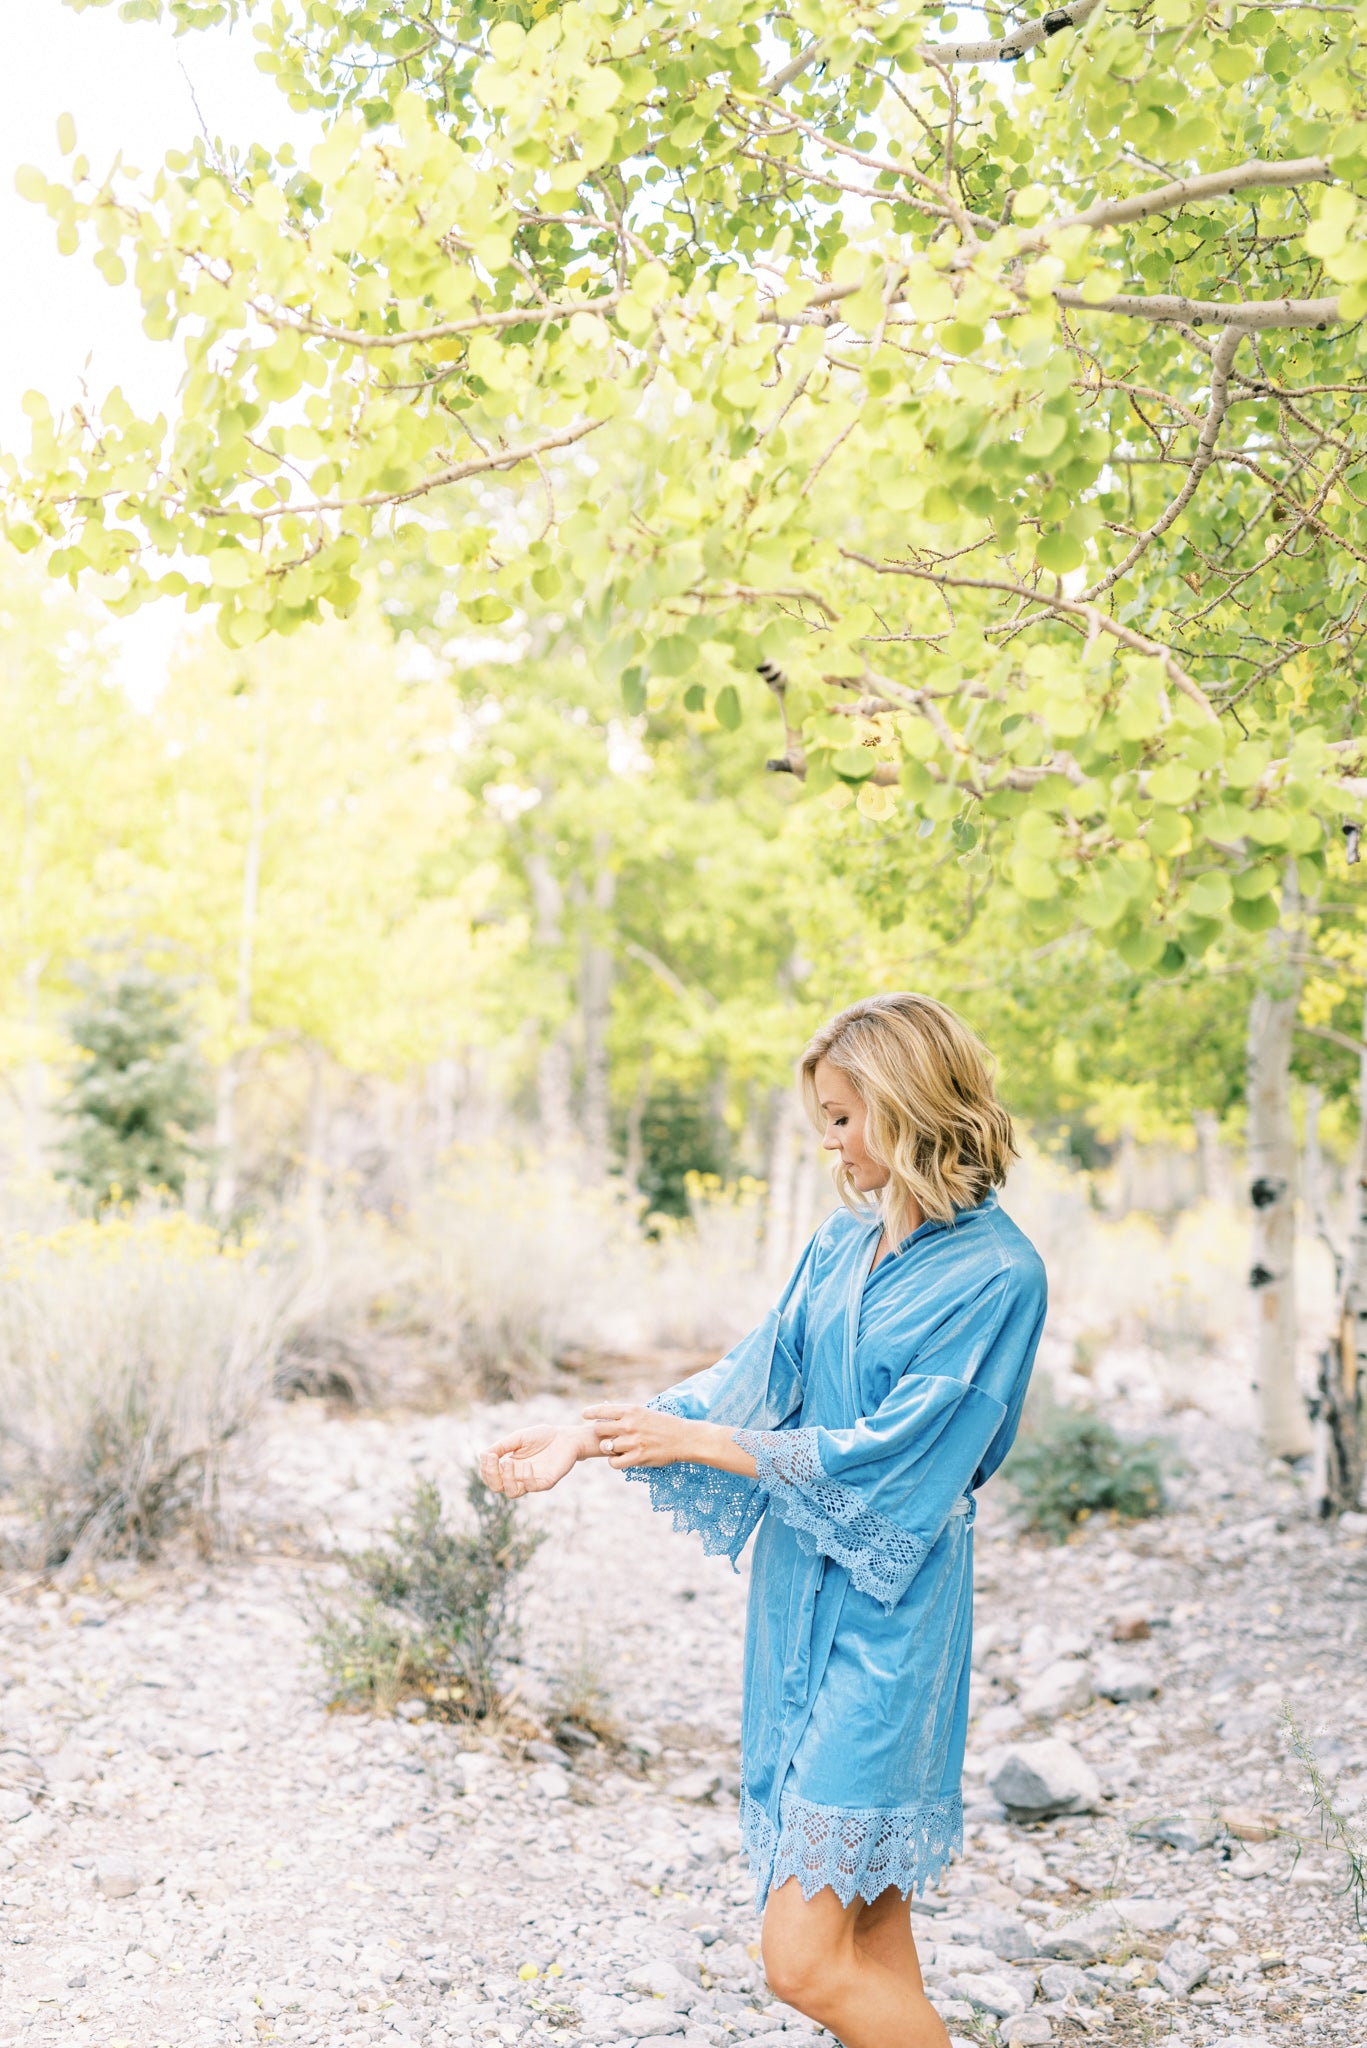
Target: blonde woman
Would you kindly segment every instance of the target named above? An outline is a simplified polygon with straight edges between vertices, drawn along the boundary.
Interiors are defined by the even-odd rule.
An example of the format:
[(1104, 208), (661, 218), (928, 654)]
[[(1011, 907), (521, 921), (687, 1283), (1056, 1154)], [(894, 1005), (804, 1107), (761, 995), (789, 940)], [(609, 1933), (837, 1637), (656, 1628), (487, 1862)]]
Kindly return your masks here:
[(984, 1049), (954, 1014), (930, 998), (904, 993), (871, 997), (842, 1012), (815, 1035), (801, 1058), (802, 1092), (832, 1154), (842, 1207), (817, 1229), (774, 1312), (721, 1362), (638, 1408), (607, 1403), (588, 1409), (582, 1430), (525, 1429), (492, 1447), (481, 1460), (488, 1485), (511, 1496), (552, 1487), (581, 1459), (599, 1457), (649, 1485), (652, 1503), (734, 1561), (758, 1525), (749, 1595), (742, 1739), (742, 1836), (758, 1882), (764, 1963), (772, 1991), (854, 2048), (944, 2048), (949, 2036), (925, 1996), (905, 1899), (939, 1874), (962, 1839), (961, 1775), (966, 1729), (971, 1636), (973, 1496), (1009, 1451), (1045, 1315), (1045, 1274), (1036, 1252), (995, 1201), (1015, 1151), (1010, 1118), (996, 1098)]

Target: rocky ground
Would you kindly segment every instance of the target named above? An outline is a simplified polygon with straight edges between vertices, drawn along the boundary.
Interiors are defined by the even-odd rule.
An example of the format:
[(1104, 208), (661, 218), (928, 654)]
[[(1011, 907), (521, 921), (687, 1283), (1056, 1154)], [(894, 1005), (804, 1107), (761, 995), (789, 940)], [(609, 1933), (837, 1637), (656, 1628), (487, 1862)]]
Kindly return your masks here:
[[(736, 1823), (738, 1680), (744, 1581), (651, 1515), (644, 1492), (595, 1465), (526, 1510), (549, 1534), (530, 1571), (516, 1732), (483, 1734), (396, 1716), (382, 1721), (325, 1712), (308, 1641), (310, 1588), (327, 1579), (326, 1548), (381, 1526), (417, 1471), (454, 1481), (472, 1446), (511, 1417), (344, 1416), (301, 1401), (273, 1417), (263, 1480), (234, 1554), (212, 1566), (165, 1563), (67, 1587), (11, 1579), (0, 1608), (0, 2048), (196, 2048), (253, 2043), (596, 2043), (669, 2037), (680, 2048), (773, 2034), (776, 2048), (814, 2042), (812, 2029), (765, 1993)], [(1060, 1549), (1020, 1542), (991, 1491), (978, 1525), (977, 1715), (969, 1755), (967, 1853), (914, 1919), (931, 1992), (958, 2041), (1230, 2044), (1357, 2043), (1367, 2039), (1367, 1963), (1339, 1853), (1323, 1848), (1282, 1715), (1288, 1704), (1350, 1810), (1367, 1784), (1363, 1634), (1367, 1517), (1331, 1534), (1306, 1522), (1294, 1480), (1263, 1471), (1239, 1434), (1192, 1413), (1177, 1418), (1190, 1470), (1177, 1512), (1139, 1528), (1093, 1528)], [(606, 1692), (621, 1741), (562, 1749), (546, 1701), (554, 1687)], [(1013, 1819), (998, 1801), (1061, 1774), (1096, 1810), (1044, 1821)]]

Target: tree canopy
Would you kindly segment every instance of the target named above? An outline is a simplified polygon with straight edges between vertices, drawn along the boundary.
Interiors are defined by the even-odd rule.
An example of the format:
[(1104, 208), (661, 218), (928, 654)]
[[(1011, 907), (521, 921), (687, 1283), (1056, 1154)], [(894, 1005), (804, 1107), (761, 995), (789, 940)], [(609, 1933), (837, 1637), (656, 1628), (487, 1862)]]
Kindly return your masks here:
[(440, 564), (467, 620), (485, 625), (551, 607), (576, 618), (630, 711), (666, 697), (733, 728), (773, 690), (783, 713), (774, 764), (949, 843), (971, 879), (1005, 881), (1038, 936), (1091, 925), (1134, 967), (1176, 969), (1229, 926), (1270, 927), (1288, 856), (1307, 895), (1320, 891), (1340, 822), (1361, 815), (1357, 723), (1367, 522), (1359, 428), (1367, 288), (1367, 117), (1358, 13), (1329, 5), (1075, 4), (1041, 15), (990, 13), (991, 37), (964, 43), (954, 14), (922, 6), (570, 0), (562, 6), (434, 0), (148, 3), (188, 28), (232, 14), (248, 18), (282, 90), (330, 124), (310, 160), (195, 142), (147, 183), (74, 159), (67, 183), (21, 174), (70, 250), (89, 237), (112, 285), (131, 273), (151, 333), (185, 350), (179, 417), (144, 422), (113, 392), (96, 412), (31, 398), (32, 450), (9, 461), (9, 534), (124, 607), (178, 591), (239, 647), (357, 602), (359, 558), (373, 542)]

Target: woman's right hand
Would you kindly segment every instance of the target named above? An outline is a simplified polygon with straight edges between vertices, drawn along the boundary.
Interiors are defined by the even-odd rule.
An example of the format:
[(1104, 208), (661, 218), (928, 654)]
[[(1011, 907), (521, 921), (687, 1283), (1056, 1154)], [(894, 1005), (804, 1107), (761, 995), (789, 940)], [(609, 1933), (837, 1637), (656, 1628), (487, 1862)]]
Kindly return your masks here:
[(480, 1475), (490, 1489), (511, 1498), (555, 1487), (587, 1451), (582, 1431), (543, 1426), (520, 1429), (479, 1454)]

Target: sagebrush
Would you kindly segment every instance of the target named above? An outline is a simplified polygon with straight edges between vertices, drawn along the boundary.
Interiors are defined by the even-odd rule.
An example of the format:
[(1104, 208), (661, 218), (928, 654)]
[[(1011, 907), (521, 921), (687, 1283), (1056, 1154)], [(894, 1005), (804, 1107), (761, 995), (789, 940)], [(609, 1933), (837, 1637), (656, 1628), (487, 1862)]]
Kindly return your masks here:
[(1095, 1514), (1131, 1521), (1163, 1513), (1166, 1504), (1162, 1447), (1155, 1440), (1133, 1441), (1121, 1437), (1111, 1424), (1092, 1410), (1049, 1403), (1033, 1418), (1009, 1458), (1005, 1473), (1027, 1528), (1059, 1541)]
[(469, 1519), (464, 1527), (449, 1522), (438, 1486), (419, 1480), (388, 1530), (388, 1542), (338, 1556), (347, 1577), (338, 1596), (320, 1601), (313, 1639), (323, 1664), (328, 1699), (333, 1705), (386, 1713), (406, 1698), (421, 1698), (436, 1717), (449, 1720), (482, 1719), (498, 1706), (497, 1665), (515, 1644), (517, 1581), (543, 1538), (524, 1524), (509, 1499), (489, 1492), (472, 1466), (464, 1490)]
[(220, 1477), (228, 1447), (245, 1433), (267, 1398), (289, 1312), (292, 1277), (251, 1244), (223, 1247), (213, 1232), (179, 1214), (110, 1215), (38, 1233), (8, 1232), (0, 1245), (0, 1484), (9, 1514), (9, 1548), (25, 1562), (52, 1567), (113, 1555), (144, 1557), (188, 1525), (207, 1547), (217, 1534)]

